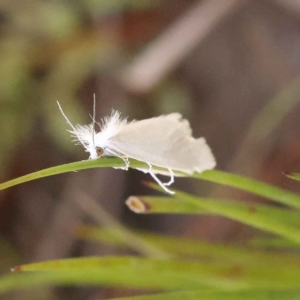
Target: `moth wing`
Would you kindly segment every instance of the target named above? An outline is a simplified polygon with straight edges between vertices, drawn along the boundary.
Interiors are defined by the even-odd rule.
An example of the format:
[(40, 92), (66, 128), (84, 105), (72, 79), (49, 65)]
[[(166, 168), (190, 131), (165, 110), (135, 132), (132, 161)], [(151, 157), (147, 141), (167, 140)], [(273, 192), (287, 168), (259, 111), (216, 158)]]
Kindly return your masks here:
[(123, 126), (119, 133), (112, 138), (111, 145), (117, 151), (129, 157), (139, 160), (147, 162), (154, 165), (186, 172), (191, 174), (195, 171), (200, 172), (204, 170), (213, 168), (215, 164), (214, 158), (204, 139), (194, 139), (191, 135), (191, 129), (187, 120), (183, 120), (180, 114), (175, 113), (170, 115), (162, 116), (130, 123)]

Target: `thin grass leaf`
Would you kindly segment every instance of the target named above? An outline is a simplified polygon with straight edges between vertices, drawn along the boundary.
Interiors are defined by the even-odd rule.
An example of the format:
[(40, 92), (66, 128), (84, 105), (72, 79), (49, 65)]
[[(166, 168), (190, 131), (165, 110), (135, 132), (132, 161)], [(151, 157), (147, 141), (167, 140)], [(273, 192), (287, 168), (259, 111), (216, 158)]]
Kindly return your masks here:
[(190, 300), (197, 300), (201, 299), (210, 300), (255, 300), (280, 300), (284, 299), (293, 300), (298, 300), (300, 296), (300, 290), (285, 291), (279, 290), (267, 290), (255, 291), (255, 290), (232, 292), (225, 292), (213, 291), (200, 290), (196, 291), (191, 291), (175, 292), (167, 293), (169, 292), (159, 294), (142, 296), (127, 297), (123, 298), (118, 298), (118, 300), (183, 300), (181, 299)]
[(258, 237), (260, 238), (255, 238), (250, 240), (249, 244), (254, 247), (262, 248), (283, 249), (299, 249), (299, 244), (293, 242), (289, 240), (284, 239), (280, 237), (270, 237), (266, 238), (265, 236), (264, 238)]
[(161, 259), (166, 259), (170, 258), (170, 255), (158, 247), (145, 240), (143, 237), (137, 235), (131, 230), (127, 228), (121, 224), (109, 214), (98, 204), (91, 198), (85, 193), (78, 191), (77, 194), (80, 200), (77, 201), (80, 207), (91, 217), (100, 224), (104, 224), (105, 226), (109, 226), (114, 228), (114, 232), (111, 232), (112, 238), (119, 239), (130, 244), (131, 248), (141, 254), (147, 256), (154, 258)]
[(9, 181), (0, 184), (0, 190), (6, 189), (13, 186), (23, 183), (41, 178), (52, 176), (69, 172), (75, 172), (80, 170), (93, 168), (116, 167), (120, 167), (124, 166), (124, 162), (120, 159), (116, 158), (104, 158), (97, 160), (86, 160), (57, 166), (45, 169), (25, 175)]
[(285, 176), (291, 179), (298, 181), (300, 181), (300, 173), (288, 173), (287, 172), (283, 173)]
[[(49, 274), (50, 278), (40, 279), (38, 284), (53, 282), (63, 284), (103, 284), (107, 286), (119, 286), (131, 288), (136, 287), (154, 289), (161, 288), (165, 290), (170, 289), (202, 289), (203, 287), (214, 288), (221, 290), (270, 289), (274, 288), (279, 289), (289, 288), (292, 289), (300, 289), (300, 270), (299, 265), (287, 265), (286, 267), (278, 266), (274, 263), (270, 264), (268, 268), (264, 266), (250, 264), (245, 267), (239, 264), (219, 263), (215, 263), (208, 261), (204, 263), (173, 260), (158, 260), (130, 257), (92, 257), (86, 258), (69, 259), (45, 262), (19, 266), (14, 270), (31, 271), (38, 271), (39, 275)], [(0, 279), (0, 291), (4, 284)], [(5, 285), (12, 284), (11, 288), (17, 287), (10, 282)], [(57, 274), (59, 280), (53, 276), (50, 274)], [(29, 287), (34, 283), (28, 282)]]
[[(188, 239), (186, 238), (176, 238), (152, 233), (143, 231), (137, 231), (135, 234), (165, 250), (174, 255), (181, 255), (185, 258), (188, 256), (192, 256), (197, 259), (206, 261), (238, 263), (245, 265), (255, 265), (267, 267), (266, 268), (274, 263), (278, 266), (286, 267), (288, 265), (300, 265), (300, 258), (298, 254), (286, 253), (276, 253), (273, 251), (264, 251), (256, 249), (230, 245), (213, 244), (202, 241)], [(76, 236), (85, 239), (101, 242), (120, 247), (130, 247), (127, 240), (119, 239), (114, 235), (114, 229), (103, 228), (88, 226), (81, 226), (78, 230)]]
[(177, 199), (173, 197), (164, 197), (142, 196), (130, 196), (125, 202), (129, 209), (137, 213), (150, 214), (166, 213), (171, 214), (177, 214), (181, 213), (186, 214), (212, 214), (211, 212), (202, 208), (198, 206), (193, 203), (191, 203)]
[(34, 272), (18, 274), (12, 274), (0, 277), (0, 294), (2, 294), (20, 289), (37, 287), (58, 285), (67, 286), (100, 286), (151, 289), (158, 289), (167, 290), (176, 288), (174, 285), (178, 284), (179, 289), (186, 285), (189, 288), (199, 288), (203, 287), (200, 281), (196, 282), (190, 277), (188, 280), (187, 275), (184, 279), (180, 274), (174, 278), (168, 274), (167, 276), (150, 273), (149, 277), (140, 272), (134, 274), (129, 270), (114, 267), (110, 266), (102, 270), (89, 269), (77, 270), (72, 270), (60, 272), (46, 271), (48, 272)]
[[(232, 267), (227, 265), (219, 265), (197, 264), (189, 262), (169, 260), (161, 260), (147, 259), (132, 257), (90, 257), (86, 258), (67, 259), (29, 264), (14, 268), (15, 271), (34, 271), (55, 273), (59, 275), (66, 273), (66, 277), (59, 277), (63, 280), (79, 283), (78, 279), (83, 273), (82, 284), (92, 283), (128, 287), (142, 288), (181, 289), (186, 288), (213, 287), (228, 290), (245, 288), (252, 284), (238, 281), (234, 276), (228, 275)], [(93, 280), (88, 279), (90, 275), (93, 276)]]
[[(200, 173), (196, 173), (190, 177), (201, 179), (212, 182), (236, 188), (261, 196), (279, 203), (288, 205), (296, 208), (300, 208), (300, 196), (285, 190), (263, 183), (240, 176), (216, 170), (211, 170)], [(124, 167), (124, 161), (118, 158), (112, 157), (104, 158), (96, 160), (86, 160), (53, 167), (22, 176), (18, 178), (0, 184), (0, 190), (8, 188), (22, 183), (41, 178), (55, 175), (74, 171), (73, 172), (85, 169), (96, 168), (115, 167), (117, 168)], [(147, 164), (136, 160), (130, 159), (130, 168), (148, 168)], [(183, 177), (188, 175), (181, 172), (175, 172)], [(154, 165), (153, 169), (161, 170), (165, 170), (164, 168), (156, 167)]]
[[(100, 159), (80, 161), (48, 168), (25, 175), (12, 180), (10, 180), (0, 184), (0, 190), (3, 190), (19, 184), (42, 178), (60, 174), (71, 172), (76, 172), (80, 170), (90, 169), (95, 168), (105, 168), (109, 167), (116, 168), (121, 168), (125, 167), (124, 162), (122, 159), (115, 157), (104, 157)], [(141, 168), (146, 169), (150, 167), (145, 163), (132, 159), (130, 159), (130, 167), (134, 169)], [(168, 169), (157, 167), (153, 167), (153, 170), (165, 170), (168, 174)], [(188, 176), (185, 174), (181, 173), (181, 176)]]
[[(209, 211), (214, 214), (222, 216), (254, 227), (263, 230), (279, 235), (298, 244), (300, 243), (300, 227), (298, 226), (298, 214), (268, 206), (256, 204), (249, 204), (234, 202), (226, 200), (200, 198), (175, 190), (177, 192), (173, 197), (178, 200), (192, 204), (196, 207), (200, 207), (200, 209)], [(160, 190), (160, 186), (148, 182), (148, 186), (156, 190)], [(173, 210), (171, 206), (169, 210)]]
[[(216, 213), (199, 205), (189, 201), (184, 201), (175, 195), (176, 196), (171, 197), (141, 196), (130, 196), (125, 202), (129, 209), (137, 213), (152, 214), (160, 213), (175, 214), (196, 214), (215, 215)], [(227, 205), (225, 206), (236, 208), (242, 208), (249, 211), (249, 213), (259, 213), (270, 217), (280, 222), (295, 225), (300, 227), (300, 213), (284, 208), (279, 208), (258, 203), (247, 203), (223, 199), (197, 198), (206, 201), (211, 201), (222, 206)], [(151, 183), (147, 183), (148, 186), (160, 191), (160, 187), (158, 185)]]
[(298, 195), (283, 189), (251, 179), (237, 175), (232, 174), (216, 170), (211, 170), (200, 173), (195, 173), (192, 178), (200, 179), (232, 187), (255, 194), (262, 197), (272, 200), (278, 203), (288, 205), (295, 208), (300, 209), (300, 196)]

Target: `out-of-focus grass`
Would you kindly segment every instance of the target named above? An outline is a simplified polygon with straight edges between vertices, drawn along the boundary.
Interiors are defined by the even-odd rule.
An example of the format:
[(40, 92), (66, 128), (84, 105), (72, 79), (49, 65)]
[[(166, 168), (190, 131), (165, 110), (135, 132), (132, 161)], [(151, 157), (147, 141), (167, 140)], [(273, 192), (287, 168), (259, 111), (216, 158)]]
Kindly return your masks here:
[[(145, 235), (146, 240), (170, 253), (169, 259), (161, 260), (145, 258), (125, 257), (90, 258), (71, 259), (38, 263), (16, 267), (15, 271), (42, 271), (37, 278), (36, 274), (4, 277), (0, 281), (0, 291), (4, 292), (17, 288), (48, 284), (59, 284), (76, 285), (80, 284), (136, 287), (154, 289), (190, 289), (202, 287), (217, 290), (250, 290), (262, 289), (266, 292), (273, 289), (295, 289), (300, 288), (299, 282), (300, 278), (299, 266), (300, 262), (297, 256), (286, 254), (270, 254), (269, 258), (267, 252), (248, 252), (232, 246), (229, 248), (185, 241)], [(283, 237), (296, 243), (300, 243), (300, 227), (298, 212), (294, 212), (286, 208), (277, 208), (259, 204), (247, 204), (229, 200), (199, 198), (176, 190), (174, 197), (134, 197), (144, 204), (147, 213), (156, 212), (172, 213), (217, 214)], [(248, 191), (285, 205), (299, 209), (300, 197), (288, 191), (271, 186), (267, 184), (235, 175), (215, 170), (211, 170), (192, 176), (196, 179), (202, 179)], [(72, 171), (98, 167), (121, 167), (125, 163), (119, 158), (105, 158), (104, 159), (83, 161), (59, 166), (39, 171), (1, 184), (0, 188), (5, 189), (31, 180)], [(114, 238), (119, 243), (123, 244), (126, 237), (126, 231), (118, 231)], [(135, 168), (144, 168), (145, 163), (130, 159), (130, 167)], [(191, 263), (187, 261), (183, 254), (193, 254), (195, 262)], [(147, 183), (150, 187), (160, 190), (157, 185)], [(181, 259), (173, 257), (172, 254), (177, 254)], [(189, 250), (185, 253), (184, 248)], [(203, 257), (207, 258), (202, 262)], [(237, 295), (233, 294), (232, 299)]]
[[(236, 245), (227, 245), (212, 243), (184, 238), (173, 237), (142, 231), (134, 231), (134, 233), (154, 245), (155, 245), (171, 254), (173, 258), (176, 256), (182, 259), (189, 259), (193, 258), (202, 261), (226, 262), (235, 263), (265, 265), (267, 268), (269, 264), (276, 262), (276, 265), (286, 266), (288, 264), (300, 263), (300, 260), (297, 253), (287, 255), (281, 252), (269, 251), (252, 248), (254, 247), (248, 248)], [(130, 241), (126, 236), (119, 236), (115, 235), (115, 228), (104, 228), (82, 225), (76, 232), (76, 236), (80, 238), (116, 246), (116, 247), (131, 248)]]
[[(219, 262), (208, 261), (202, 262), (178, 260), (155, 260), (147, 258), (127, 257), (89, 257), (85, 258), (80, 258), (51, 261), (19, 266), (14, 269), (23, 273), (18, 275), (3, 277), (0, 283), (0, 292), (5, 292), (20, 287), (30, 287), (52, 283), (74, 285), (81, 284), (95, 285), (104, 284), (110, 286), (117, 286), (154, 289), (158, 288), (167, 290), (172, 289), (179, 289), (183, 290), (198, 289), (202, 287), (212, 288), (216, 290), (275, 289), (294, 289), (299, 288), (299, 284), (300, 272), (297, 260), (293, 263), (283, 265), (271, 264), (266, 265), (223, 262)], [(38, 272), (28, 276), (22, 272)]]

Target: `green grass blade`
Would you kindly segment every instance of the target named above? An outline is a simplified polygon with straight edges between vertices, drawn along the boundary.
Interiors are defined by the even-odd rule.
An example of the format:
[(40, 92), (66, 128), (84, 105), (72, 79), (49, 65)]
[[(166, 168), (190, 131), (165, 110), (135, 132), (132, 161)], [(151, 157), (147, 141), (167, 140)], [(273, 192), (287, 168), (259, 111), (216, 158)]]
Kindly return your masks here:
[(254, 247), (258, 248), (277, 249), (299, 249), (299, 244), (293, 242), (289, 240), (284, 239), (280, 237), (267, 237), (269, 238), (263, 237), (258, 237), (260, 238), (255, 238), (250, 240), (249, 244)]
[(192, 261), (158, 260), (130, 257), (92, 257), (85, 258), (69, 259), (37, 263), (17, 267), (16, 270), (30, 271), (30, 273), (35, 270), (40, 277), (28, 278), (15, 276), (17, 282), (14, 282), (14, 277), (8, 277), (0, 278), (0, 292), (8, 291), (20, 287), (33, 286), (45, 284), (92, 285), (119, 286), (130, 288), (166, 289), (191, 289), (214, 288), (220, 290), (225, 290), (266, 289), (270, 289), (274, 288), (279, 289), (300, 289), (300, 269), (298, 264), (288, 264), (286, 267), (278, 266), (274, 262), (268, 266), (252, 265), (250, 264), (246, 267), (237, 263), (233, 264), (225, 263), (213, 263), (209, 261), (202, 263)]
[(235, 188), (252, 193), (257, 195), (274, 201), (278, 203), (288, 205), (295, 208), (300, 208), (300, 196), (283, 189), (251, 179), (237, 175), (232, 174), (216, 170), (212, 170), (201, 173), (195, 173), (193, 177), (198, 179), (202, 179), (208, 181)]
[(237, 204), (231, 204), (227, 201), (222, 202), (218, 201), (210, 200), (203, 198), (194, 197), (181, 192), (176, 192), (176, 199), (181, 198), (185, 200), (194, 201), (195, 205), (198, 201), (198, 204), (201, 208), (206, 209), (218, 215), (226, 217), (254, 227), (263, 230), (279, 235), (292, 241), (299, 244), (300, 242), (300, 227), (293, 225), (286, 217), (289, 213), (265, 206), (259, 205), (255, 205), (252, 207), (246, 204), (239, 203)]
[(124, 162), (120, 159), (116, 158), (105, 158), (97, 160), (86, 160), (57, 166), (45, 169), (25, 175), (15, 179), (0, 184), (0, 190), (6, 189), (13, 186), (23, 183), (41, 178), (47, 177), (64, 173), (70, 172), (74, 172), (80, 170), (93, 168), (114, 167), (120, 167), (124, 166)]
[(249, 283), (242, 282), (226, 274), (232, 269), (227, 265), (221, 265), (197, 264), (189, 262), (170, 260), (158, 260), (133, 257), (89, 257), (87, 258), (80, 258), (59, 260), (30, 264), (16, 267), (15, 270), (20, 271), (34, 271), (56, 273), (60, 276), (63, 273), (68, 274), (64, 280), (75, 280), (77, 284), (79, 279), (76, 274), (80, 276), (85, 273), (89, 281), (89, 274), (93, 274), (93, 280), (88, 282), (82, 277), (82, 283), (96, 283), (108, 285), (131, 287), (172, 289), (192, 288), (196, 288), (208, 286), (228, 290), (248, 287)]
[(148, 256), (153, 258), (166, 259), (170, 258), (170, 255), (158, 247), (152, 244), (147, 241), (142, 237), (137, 235), (131, 230), (127, 228), (119, 222), (108, 213), (98, 204), (91, 198), (86, 194), (81, 192), (77, 192), (77, 196), (82, 200), (78, 203), (83, 210), (99, 224), (103, 224), (106, 226), (112, 227), (115, 230), (111, 231), (112, 236), (111, 237), (128, 243), (132, 249), (143, 255)]
[[(162, 213), (175, 214), (183, 213), (186, 214), (212, 214), (211, 212), (202, 208), (198, 206), (193, 203), (188, 202), (172, 197), (164, 197), (142, 196), (131, 196), (125, 202), (129, 209), (137, 213), (152, 214)], [(158, 189), (160, 190), (160, 186)]]
[[(216, 170), (211, 170), (201, 173), (195, 173), (192, 177), (197, 179), (201, 179), (220, 184), (240, 189), (269, 199), (279, 203), (288, 205), (296, 208), (300, 208), (300, 196), (285, 190), (263, 183), (250, 179), (236, 175)], [(103, 158), (96, 160), (88, 160), (71, 163), (49, 168), (25, 175), (15, 179), (0, 184), (0, 190), (8, 188), (22, 183), (41, 178), (69, 172), (92, 168), (117, 167), (123, 167), (124, 163), (122, 159), (111, 157), (107, 158)], [(130, 168), (148, 168), (147, 164), (136, 160), (130, 159)], [(153, 169), (163, 170), (163, 168), (155, 167)], [(177, 173), (183, 176), (187, 176), (185, 174), (178, 172)]]
[(285, 176), (291, 179), (298, 181), (300, 181), (300, 173), (283, 173)]
[[(5, 293), (19, 289), (30, 288), (53, 285), (74, 286), (100, 286), (132, 288), (153, 289), (176, 289), (176, 284), (180, 290), (181, 287), (186, 286), (190, 288), (197, 288), (202, 286), (200, 279), (197, 283), (190, 277), (187, 276), (183, 277), (181, 273), (177, 276), (172, 276), (169, 274), (158, 276), (151, 271), (149, 277), (142, 272), (137, 272), (136, 275), (125, 269), (110, 266), (102, 270), (89, 269), (77, 270), (71, 270), (60, 272), (46, 271), (48, 272), (37, 272), (7, 275), (7, 276), (0, 277), (0, 294)], [(173, 284), (171, 281), (172, 278)]]
[[(286, 210), (258, 204), (251, 204), (234, 202), (227, 200), (200, 198), (178, 191), (176, 193), (173, 197), (178, 200), (192, 204), (201, 209), (206, 210), (213, 214), (219, 215), (254, 227), (263, 230), (279, 235), (298, 244), (300, 243), (300, 226), (298, 226), (298, 214)], [(160, 191), (160, 189), (156, 184), (148, 183), (148, 186)], [(170, 206), (169, 210), (171, 211), (172, 207)]]
[[(34, 172), (0, 184), (0, 191), (16, 185), (37, 179), (51, 176), (65, 173), (70, 172), (75, 172), (81, 170), (95, 168), (108, 168), (106, 167), (120, 168), (125, 166), (123, 160), (119, 158), (113, 157), (102, 157), (104, 158), (93, 160), (85, 160), (57, 166), (49, 168)], [(130, 167), (135, 169), (138, 168), (143, 168), (148, 169), (149, 167), (146, 163), (142, 162), (132, 159), (130, 159)], [(154, 170), (165, 170), (168, 174), (168, 170), (163, 168), (157, 167), (153, 167)], [(185, 174), (181, 173), (181, 176), (186, 176)]]
[[(285, 253), (277, 253), (273, 251), (266, 251), (250, 248), (250, 249), (242, 247), (208, 243), (203, 241), (193, 240), (185, 238), (176, 238), (143, 231), (135, 232), (135, 234), (152, 243), (151, 244), (156, 245), (174, 255), (182, 256), (185, 258), (188, 256), (192, 256), (200, 260), (219, 262), (226, 262), (237, 263), (245, 265), (251, 265), (255, 264), (261, 266), (265, 266), (266, 268), (274, 263), (278, 266), (286, 267), (288, 265), (300, 265), (300, 258), (297, 254)], [(114, 229), (103, 228), (88, 226), (82, 226), (78, 231), (76, 236), (85, 239), (107, 243), (114, 246), (123, 247), (130, 247), (125, 239), (118, 239), (114, 234)]]
[(140, 296), (129, 297), (123, 298), (118, 298), (118, 300), (183, 300), (181, 299), (190, 300), (199, 300), (203, 299), (208, 300), (271, 300), (280, 300), (284, 299), (293, 300), (298, 300), (300, 297), (300, 290), (283, 291), (281, 290), (267, 290), (255, 291), (255, 290), (232, 292), (226, 292), (199, 290), (197, 291), (189, 291), (165, 293), (158, 294), (154, 295)]
[[(175, 214), (183, 213), (184, 214), (218, 214), (211, 210), (207, 209), (192, 201), (186, 201), (179, 197), (175, 193), (175, 196), (171, 197), (141, 196), (130, 196), (126, 201), (127, 206), (133, 211), (137, 213), (152, 214), (160, 213)], [(242, 209), (249, 212), (249, 214), (261, 214), (283, 223), (286, 223), (300, 227), (300, 213), (284, 208), (278, 208), (273, 206), (256, 203), (250, 203), (234, 201), (223, 199), (200, 198), (196, 198), (206, 202), (211, 201), (222, 207), (225, 205), (230, 208)], [(160, 187), (155, 184), (149, 183), (147, 185), (160, 191)]]

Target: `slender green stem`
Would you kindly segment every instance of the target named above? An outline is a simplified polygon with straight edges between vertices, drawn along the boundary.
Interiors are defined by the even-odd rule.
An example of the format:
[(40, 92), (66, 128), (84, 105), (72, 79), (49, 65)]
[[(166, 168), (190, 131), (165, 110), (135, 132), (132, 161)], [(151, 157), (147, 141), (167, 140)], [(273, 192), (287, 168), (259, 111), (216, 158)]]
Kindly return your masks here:
[(69, 172), (75, 172), (83, 169), (111, 167), (120, 167), (124, 166), (124, 162), (120, 159), (116, 158), (104, 158), (100, 160), (88, 160), (75, 162), (58, 166), (52, 167), (31, 173), (17, 178), (0, 184), (0, 190), (1, 190), (23, 183), (41, 178), (52, 176)]
[(282, 204), (288, 205), (295, 208), (300, 208), (300, 196), (286, 190), (264, 183), (251, 179), (237, 175), (228, 173), (222, 171), (216, 170), (212, 170), (201, 173), (195, 173), (193, 177), (198, 179), (202, 179), (208, 181), (232, 187), (255, 194)]
[[(196, 179), (200, 179), (228, 186), (236, 188), (267, 198), (276, 202), (294, 207), (300, 209), (300, 196), (280, 188), (254, 180), (240, 176), (216, 170), (210, 170), (200, 173), (195, 173), (192, 177)], [(15, 179), (0, 184), (0, 190), (2, 190), (16, 185), (36, 179), (79, 170), (94, 168), (100, 168), (109, 167), (120, 168), (124, 167), (124, 161), (118, 158), (104, 158), (96, 160), (86, 160), (53, 167), (25, 175)], [(130, 168), (142, 168), (146, 169), (149, 167), (143, 162), (131, 159), (130, 164)], [(153, 170), (163, 170), (165, 168), (153, 167)], [(184, 176), (188, 176), (181, 172), (176, 172), (177, 175)]]

